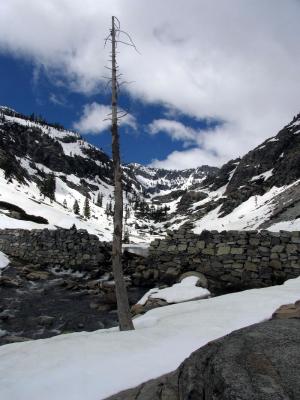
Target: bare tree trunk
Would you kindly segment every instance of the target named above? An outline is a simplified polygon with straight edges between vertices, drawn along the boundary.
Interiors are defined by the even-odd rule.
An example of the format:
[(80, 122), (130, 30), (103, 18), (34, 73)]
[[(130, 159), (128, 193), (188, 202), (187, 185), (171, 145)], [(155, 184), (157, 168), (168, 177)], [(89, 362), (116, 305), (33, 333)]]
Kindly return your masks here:
[(114, 17), (112, 17), (112, 29), (111, 33), (112, 45), (112, 125), (111, 129), (112, 135), (112, 151), (114, 171), (114, 180), (115, 190), (114, 197), (115, 201), (114, 216), (114, 228), (112, 250), (112, 265), (115, 283), (118, 311), (119, 326), (121, 330), (130, 330), (134, 329), (131, 317), (127, 292), (122, 269), (122, 235), (123, 213), (122, 172), (120, 162), (120, 155), (119, 142), (118, 125), (117, 102), (117, 77), (116, 54), (116, 34)]

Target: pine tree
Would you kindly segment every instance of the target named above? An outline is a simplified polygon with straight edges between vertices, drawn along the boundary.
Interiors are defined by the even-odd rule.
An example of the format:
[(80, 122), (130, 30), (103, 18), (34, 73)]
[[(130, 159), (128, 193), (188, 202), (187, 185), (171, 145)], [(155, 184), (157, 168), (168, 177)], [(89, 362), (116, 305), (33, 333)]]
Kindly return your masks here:
[(83, 211), (83, 214), (85, 218), (89, 219), (91, 215), (91, 213), (89, 201), (87, 196), (86, 195), (85, 199)]
[(109, 216), (109, 212), (108, 203), (107, 201), (105, 209), (105, 213), (108, 217)]
[(56, 181), (55, 177), (53, 173), (51, 173), (48, 177), (47, 182), (48, 196), (51, 200), (55, 200)]
[(128, 205), (126, 205), (125, 210), (125, 221), (127, 221), (130, 217), (130, 209)]
[(75, 199), (73, 207), (73, 212), (77, 215), (81, 214), (80, 213), (80, 210), (79, 205), (77, 200)]
[(123, 243), (127, 243), (126, 244), (130, 243), (130, 239), (129, 230), (127, 229), (125, 229), (123, 239)]
[(40, 185), (40, 190), (41, 194), (47, 197), (51, 200), (55, 200), (56, 181), (55, 177), (53, 173), (52, 173), (48, 175), (47, 175)]
[(8, 158), (2, 165), (2, 169), (4, 166), (5, 175), (5, 179), (9, 181), (7, 182), (12, 182), (12, 178), (14, 174), (15, 170), (15, 168), (14, 164), (10, 158)]
[(136, 196), (134, 200), (134, 210), (138, 210), (140, 205), (140, 201), (138, 196)]
[(63, 207), (66, 208), (67, 208), (67, 202), (65, 198), (63, 202)]
[(152, 201), (150, 209), (150, 217), (153, 219), (155, 212), (155, 207)]
[(112, 202), (111, 200), (108, 204), (108, 211), (110, 216), (113, 216), (114, 210), (112, 203)]
[(107, 216), (113, 216), (114, 212), (114, 208), (111, 201), (109, 202), (107, 202), (106, 205), (105, 212)]
[(97, 196), (96, 205), (100, 207), (104, 206), (103, 205), (103, 194), (99, 192)]

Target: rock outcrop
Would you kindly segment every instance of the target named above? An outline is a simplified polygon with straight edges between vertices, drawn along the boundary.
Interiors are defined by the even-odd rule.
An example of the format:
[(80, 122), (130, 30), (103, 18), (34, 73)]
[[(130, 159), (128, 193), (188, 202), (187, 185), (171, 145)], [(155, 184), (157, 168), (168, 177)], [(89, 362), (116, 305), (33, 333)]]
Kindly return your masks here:
[[(267, 139), (261, 144), (246, 154), (240, 159), (231, 160), (220, 169), (216, 176), (208, 176), (202, 185), (210, 188), (210, 190), (217, 190), (224, 186), (225, 190), (221, 201), (211, 201), (210, 207), (215, 208), (217, 205), (222, 204), (219, 215), (221, 217), (231, 213), (234, 209), (247, 200), (252, 196), (259, 196), (265, 194), (273, 187), (282, 187), (290, 184), (298, 180), (300, 176), (300, 157), (299, 153), (300, 145), (300, 113), (291, 122), (278, 132), (276, 136)], [(274, 203), (276, 204), (274, 213), (270, 213), (270, 219), (272, 219), (272, 223), (284, 220), (291, 220), (288, 215), (282, 215), (286, 210), (286, 208), (295, 207), (299, 210), (299, 202), (298, 189), (294, 195), (294, 188), (291, 188), (285, 199), (285, 207), (282, 207), (281, 198), (274, 199)], [(198, 212), (199, 216), (208, 211), (208, 204), (205, 204), (201, 207), (205, 210)]]

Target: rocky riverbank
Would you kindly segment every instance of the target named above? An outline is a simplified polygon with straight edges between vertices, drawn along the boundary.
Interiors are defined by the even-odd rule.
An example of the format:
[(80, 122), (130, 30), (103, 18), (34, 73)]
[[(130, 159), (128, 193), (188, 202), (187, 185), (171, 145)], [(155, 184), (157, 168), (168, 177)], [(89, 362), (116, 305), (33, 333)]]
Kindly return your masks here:
[[(83, 331), (91, 331), (103, 328), (109, 328), (118, 324), (114, 289), (112, 275), (108, 273), (101, 277), (96, 271), (77, 271), (68, 269), (48, 267), (42, 267), (38, 264), (29, 264), (18, 259), (11, 259), (10, 265), (2, 273), (0, 280), (1, 303), (0, 308), (0, 345), (32, 339), (39, 339), (65, 333)], [(143, 289), (129, 286), (128, 291), (130, 303), (135, 304), (144, 293)]]

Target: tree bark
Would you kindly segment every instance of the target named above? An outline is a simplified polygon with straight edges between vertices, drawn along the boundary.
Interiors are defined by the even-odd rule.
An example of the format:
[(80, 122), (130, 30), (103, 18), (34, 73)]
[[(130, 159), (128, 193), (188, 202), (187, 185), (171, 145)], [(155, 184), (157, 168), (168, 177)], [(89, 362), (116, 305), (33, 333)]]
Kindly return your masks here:
[(111, 129), (112, 137), (112, 150), (114, 173), (114, 197), (115, 201), (114, 216), (114, 226), (112, 250), (112, 266), (114, 277), (118, 311), (119, 327), (121, 331), (134, 329), (131, 317), (127, 292), (122, 267), (122, 238), (123, 216), (123, 202), (122, 179), (122, 172), (120, 160), (120, 151), (118, 127), (117, 102), (117, 78), (116, 55), (116, 34), (114, 17), (112, 17), (112, 25), (111, 36), (112, 42), (112, 125)]

